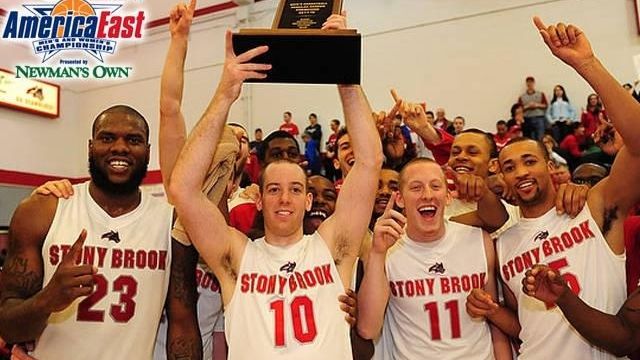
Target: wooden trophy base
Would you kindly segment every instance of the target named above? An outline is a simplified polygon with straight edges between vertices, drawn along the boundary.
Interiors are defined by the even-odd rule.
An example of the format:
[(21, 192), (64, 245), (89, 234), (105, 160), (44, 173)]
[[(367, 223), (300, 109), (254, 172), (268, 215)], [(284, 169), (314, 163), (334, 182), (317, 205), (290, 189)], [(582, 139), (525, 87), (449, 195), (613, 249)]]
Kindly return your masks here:
[(265, 45), (269, 46), (268, 52), (253, 59), (252, 63), (264, 63), (272, 65), (272, 69), (267, 72), (267, 78), (262, 80), (250, 79), (246, 82), (263, 83), (334, 84), (361, 84), (361, 35), (354, 30), (280, 29), (241, 29), (239, 33), (233, 35), (234, 52), (240, 54), (255, 47)]

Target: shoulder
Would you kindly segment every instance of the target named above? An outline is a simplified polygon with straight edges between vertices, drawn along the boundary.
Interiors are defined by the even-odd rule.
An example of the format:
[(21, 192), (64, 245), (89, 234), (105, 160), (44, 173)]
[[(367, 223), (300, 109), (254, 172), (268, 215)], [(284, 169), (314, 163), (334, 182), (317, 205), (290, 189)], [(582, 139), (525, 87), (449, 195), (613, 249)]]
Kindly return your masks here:
[(58, 203), (58, 199), (54, 196), (50, 195), (40, 195), (36, 194), (28, 197), (21, 202), (16, 209), (13, 215), (10, 226), (12, 237), (17, 238), (26, 239), (43, 240), (46, 236), (53, 221)]

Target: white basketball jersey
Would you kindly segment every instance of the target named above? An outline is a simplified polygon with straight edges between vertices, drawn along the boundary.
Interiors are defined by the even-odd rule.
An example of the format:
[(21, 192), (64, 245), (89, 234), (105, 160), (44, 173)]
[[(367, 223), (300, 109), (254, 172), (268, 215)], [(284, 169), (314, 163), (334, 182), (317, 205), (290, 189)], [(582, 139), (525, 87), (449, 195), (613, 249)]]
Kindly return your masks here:
[(609, 314), (615, 314), (626, 298), (625, 256), (613, 253), (592, 217), (587, 205), (574, 220), (567, 215), (557, 216), (555, 208), (538, 218), (530, 219), (524, 218), (515, 226), (505, 232), (497, 242), (497, 246), (501, 276), (510, 289), (515, 294), (518, 304), (518, 316), (522, 328), (520, 338), (522, 342), (520, 359), (614, 359), (614, 356), (590, 345), (571, 325), (557, 306), (546, 304), (522, 292), (522, 281), (525, 271), (538, 263), (546, 264), (560, 272), (571, 288), (584, 301), (592, 307)]
[[(220, 291), (220, 287), (215, 275), (207, 270), (199, 263), (196, 269), (196, 278), (198, 295), (197, 308), (197, 313), (198, 323), (202, 340), (203, 360), (211, 360), (213, 355), (213, 332), (224, 332), (224, 321)], [(155, 344), (154, 354), (153, 358), (156, 360), (162, 360), (167, 359), (166, 346), (168, 323), (165, 315), (163, 315), (158, 328), (158, 332)]]
[(42, 249), (44, 264), (44, 286), (48, 283), (65, 253), (67, 253), (83, 228), (88, 231), (81, 258), (83, 264), (93, 264), (98, 270), (95, 276), (95, 289), (93, 295), (79, 298), (66, 309), (50, 316), (46, 328), (37, 342), (33, 356), (38, 359), (151, 359), (157, 327), (165, 301), (170, 276), (172, 208), (164, 201), (151, 197), (143, 191), (140, 205), (134, 210), (116, 218), (110, 217), (90, 196), (88, 182), (74, 186), (74, 196), (67, 200), (59, 199), (55, 215)]
[(487, 281), (487, 268), (486, 253), (481, 229), (445, 221), (446, 231), (444, 237), (433, 243), (419, 243), (411, 240), (405, 235), (388, 251), (386, 261), (386, 271), (390, 288), (390, 297), (386, 312), (381, 341), (383, 345), (376, 348), (383, 352), (379, 359), (413, 359), (493, 359), (492, 341), (489, 326), (485, 321), (474, 320), (465, 312), (466, 297), (473, 288), (483, 288)]
[(229, 360), (246, 359), (293, 359), (297, 360), (352, 359), (349, 329), (344, 312), (340, 310), (338, 296), (345, 293), (345, 289), (330, 252), (321, 236), (317, 232), (312, 235), (303, 237), (299, 242), (286, 248), (269, 245), (263, 238), (247, 244), (241, 264), (233, 296), (225, 311), (225, 331), (229, 349)]

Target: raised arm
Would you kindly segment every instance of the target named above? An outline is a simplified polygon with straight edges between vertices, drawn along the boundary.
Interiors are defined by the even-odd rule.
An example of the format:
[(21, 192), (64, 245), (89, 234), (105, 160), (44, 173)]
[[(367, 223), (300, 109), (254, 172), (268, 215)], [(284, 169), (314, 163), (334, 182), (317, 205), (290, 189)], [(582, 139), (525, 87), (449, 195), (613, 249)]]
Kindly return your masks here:
[(640, 189), (637, 185), (637, 180), (640, 176), (640, 127), (636, 125), (640, 115), (640, 104), (625, 91), (594, 54), (586, 36), (577, 26), (561, 24), (545, 26), (541, 19), (535, 16), (534, 22), (552, 53), (573, 68), (594, 88), (603, 101), (607, 114), (622, 137), (625, 145), (618, 154), (608, 177), (591, 189), (588, 198), (588, 202), (591, 212), (614, 252), (620, 254), (624, 251), (622, 224), (623, 220), (630, 208), (640, 200)]
[(11, 221), (9, 237), (9, 252), (0, 279), (0, 336), (10, 344), (35, 340), (45, 328), (49, 317), (53, 312), (62, 311), (79, 297), (89, 295), (93, 290), (93, 276), (96, 270), (90, 265), (75, 266), (75, 260), (80, 252), (86, 237), (86, 231), (82, 232), (68, 253), (63, 256), (59, 266), (47, 285), (43, 288), (43, 269), (42, 246), (54, 216), (57, 203), (57, 198), (35, 195), (20, 203)]
[(267, 47), (258, 47), (236, 56), (233, 50), (231, 31), (226, 32), (226, 51), (224, 67), (216, 92), (202, 117), (188, 138), (174, 169), (169, 191), (175, 204), (177, 212), (193, 243), (221, 283), (225, 303), (229, 301), (234, 288), (229, 283), (236, 283), (226, 265), (230, 257), (232, 269), (238, 270), (239, 257), (247, 241), (243, 234), (228, 226), (223, 215), (216, 205), (210, 202), (201, 189), (206, 174), (222, 134), (229, 110), (240, 94), (243, 81), (250, 78), (265, 78), (265, 74), (258, 72), (270, 69), (269, 65), (247, 63), (253, 58), (267, 51)]
[(358, 294), (358, 316), (357, 329), (360, 336), (366, 339), (372, 339), (378, 336), (383, 326), (385, 310), (390, 297), (389, 283), (385, 268), (386, 257), (388, 249), (401, 237), (404, 232), (403, 228), (406, 223), (406, 218), (401, 214), (393, 209), (397, 196), (395, 192), (388, 203), (384, 213), (376, 222), (371, 249), (365, 268), (364, 276)]
[(164, 187), (167, 194), (173, 169), (186, 138), (186, 128), (183, 114), (181, 110), (183, 93), (184, 77), (184, 67), (188, 46), (188, 36), (196, 5), (196, 0), (191, 0), (188, 6), (182, 3), (172, 9), (169, 16), (170, 22), (169, 27), (171, 35), (171, 39), (161, 78), (160, 107), (159, 148), (159, 158)]
[(619, 357), (625, 356), (640, 348), (640, 290), (636, 290), (626, 301), (616, 315), (606, 314), (589, 306), (571, 291), (563, 277), (556, 271), (545, 265), (537, 265), (532, 269), (528, 270), (523, 280), (523, 291), (527, 294), (536, 298), (546, 303), (557, 304), (574, 328), (591, 343), (610, 352)]
[(356, 162), (346, 178), (337, 201), (334, 214), (321, 225), (318, 231), (327, 242), (337, 263), (343, 279), (350, 279), (353, 265), (368, 227), (377, 188), (379, 174), (382, 163), (382, 152), (380, 140), (372, 116), (372, 111), (361, 87), (357, 85), (339, 85), (338, 88), (343, 107), (345, 119)]

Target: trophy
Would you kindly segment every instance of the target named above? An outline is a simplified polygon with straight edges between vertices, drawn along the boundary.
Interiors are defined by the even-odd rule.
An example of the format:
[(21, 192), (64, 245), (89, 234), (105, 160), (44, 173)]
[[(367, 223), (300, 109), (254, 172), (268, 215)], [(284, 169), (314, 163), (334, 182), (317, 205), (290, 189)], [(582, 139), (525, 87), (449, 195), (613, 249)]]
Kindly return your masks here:
[(273, 24), (272, 29), (240, 29), (239, 33), (233, 35), (234, 51), (239, 54), (258, 46), (265, 45), (269, 46), (269, 51), (255, 58), (252, 62), (272, 64), (272, 68), (267, 74), (267, 79), (253, 79), (246, 82), (265, 83), (341, 84), (360, 84), (361, 64), (361, 36), (354, 29), (336, 30), (321, 30), (322, 25), (331, 14), (339, 14), (341, 10), (342, 0), (280, 0)]

